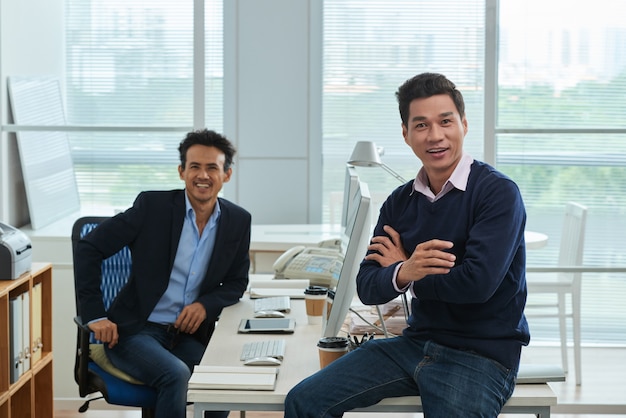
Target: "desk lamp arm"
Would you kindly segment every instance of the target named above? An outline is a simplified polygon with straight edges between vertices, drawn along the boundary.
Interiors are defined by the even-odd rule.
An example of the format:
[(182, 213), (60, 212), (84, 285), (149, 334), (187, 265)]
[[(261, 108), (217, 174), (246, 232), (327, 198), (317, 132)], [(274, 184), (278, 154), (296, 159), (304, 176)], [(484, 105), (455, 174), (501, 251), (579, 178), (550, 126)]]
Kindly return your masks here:
[(393, 176), (403, 184), (407, 182), (407, 180), (405, 179), (396, 172), (393, 170), (388, 166), (383, 163), (380, 165), (382, 168)]

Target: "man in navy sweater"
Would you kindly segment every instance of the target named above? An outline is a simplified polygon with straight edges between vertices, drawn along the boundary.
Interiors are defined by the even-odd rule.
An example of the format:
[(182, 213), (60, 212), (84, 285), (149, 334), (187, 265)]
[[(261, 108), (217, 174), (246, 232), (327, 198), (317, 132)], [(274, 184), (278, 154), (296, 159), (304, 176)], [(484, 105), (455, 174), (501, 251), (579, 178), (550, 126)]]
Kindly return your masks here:
[(410, 320), (402, 335), (394, 338), (372, 340), (304, 380), (291, 390), (285, 401), (285, 417), (340, 417), (345, 411), (374, 404), (387, 397), (420, 395), (426, 418), (463, 416), (496, 417), (513, 392), (522, 348), (530, 339), (528, 326), (523, 312), (526, 300), (524, 231), (526, 215), (520, 191), (512, 180), (485, 163), (473, 159), (463, 151), (463, 141), (468, 128), (462, 95), (451, 81), (439, 74), (424, 73), (407, 80), (397, 91), (404, 140), (423, 164), (416, 178), (394, 190), (382, 207), (372, 240), (357, 277), (357, 294), (365, 304), (383, 304), (406, 292), (412, 296)]

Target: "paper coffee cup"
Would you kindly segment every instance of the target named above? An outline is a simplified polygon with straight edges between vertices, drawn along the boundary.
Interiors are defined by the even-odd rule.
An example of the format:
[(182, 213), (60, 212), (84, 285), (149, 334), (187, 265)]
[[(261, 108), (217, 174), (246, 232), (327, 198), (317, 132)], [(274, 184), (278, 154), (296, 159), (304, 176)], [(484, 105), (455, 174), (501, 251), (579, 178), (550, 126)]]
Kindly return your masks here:
[(305, 291), (305, 302), (308, 321), (309, 324), (321, 324), (327, 295), (327, 289), (319, 286), (309, 286)]
[(323, 337), (317, 342), (320, 364), (320, 368), (323, 368), (335, 360), (347, 353), (349, 344), (348, 339), (343, 337)]

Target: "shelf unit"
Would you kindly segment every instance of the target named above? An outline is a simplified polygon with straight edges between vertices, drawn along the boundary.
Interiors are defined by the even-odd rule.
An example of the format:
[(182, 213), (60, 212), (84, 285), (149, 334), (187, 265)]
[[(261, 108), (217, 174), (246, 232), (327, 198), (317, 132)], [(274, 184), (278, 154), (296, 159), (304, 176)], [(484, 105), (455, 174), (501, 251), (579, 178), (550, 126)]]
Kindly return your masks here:
[[(15, 280), (6, 280), (0, 281), (0, 417), (26, 417), (53, 418), (53, 370), (52, 337), (52, 268), (50, 263), (32, 263), (31, 271), (24, 274)], [(11, 378), (14, 364), (11, 354), (10, 300), (26, 293), (30, 302), (29, 307), (30, 364), (29, 368), (20, 375), (14, 383)], [(33, 337), (41, 331), (41, 341), (34, 341)], [(41, 300), (41, 305), (33, 301), (34, 297)]]

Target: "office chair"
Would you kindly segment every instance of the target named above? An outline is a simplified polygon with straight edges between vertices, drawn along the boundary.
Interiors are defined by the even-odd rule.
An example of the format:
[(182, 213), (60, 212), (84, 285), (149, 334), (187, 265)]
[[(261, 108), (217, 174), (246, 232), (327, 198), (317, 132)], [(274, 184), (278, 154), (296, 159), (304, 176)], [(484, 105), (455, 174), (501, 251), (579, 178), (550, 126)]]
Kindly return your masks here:
[[(581, 372), (581, 334), (580, 320), (581, 298), (581, 286), (582, 272), (574, 272), (539, 273), (534, 271), (533, 267), (527, 266), (528, 301), (525, 312), (526, 317), (558, 317), (559, 321), (562, 366), (564, 371), (568, 372), (568, 355), (566, 319), (571, 317), (572, 321), (576, 383), (580, 385), (582, 381)], [(587, 208), (574, 202), (569, 202), (566, 206), (558, 258), (558, 266), (582, 266)], [(533, 300), (532, 294), (551, 294), (556, 295), (556, 303), (540, 303)], [(566, 298), (567, 294), (571, 297), (569, 310)]]
[[(103, 395), (90, 398), (79, 408), (79, 412), (85, 412), (88, 408), (91, 401), (103, 398), (110, 404), (142, 408), (142, 418), (152, 418), (154, 414), (154, 407), (156, 403), (156, 390), (137, 381), (116, 368), (106, 359), (102, 343), (95, 340), (88, 327), (82, 323), (80, 316), (76, 316), (73, 321), (78, 325), (77, 338), (77, 346), (74, 370), (75, 379), (79, 387), (79, 393), (82, 398), (99, 392)], [(102, 289), (105, 307), (107, 309), (121, 288), (126, 282), (130, 273), (131, 265), (130, 250), (126, 247), (102, 262)], [(75, 257), (76, 245), (79, 240), (98, 226), (107, 217), (84, 217), (79, 219), (74, 223), (71, 234), (73, 255)], [(75, 300), (78, 312), (78, 300)]]

